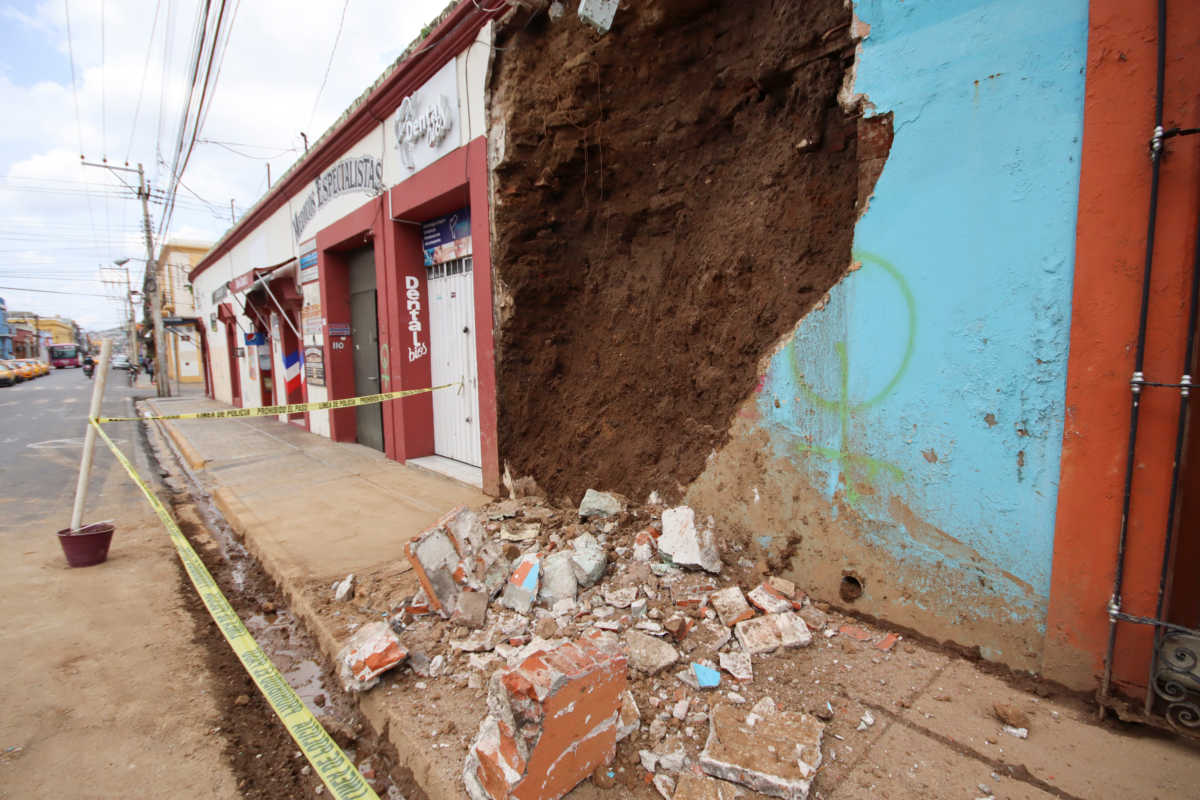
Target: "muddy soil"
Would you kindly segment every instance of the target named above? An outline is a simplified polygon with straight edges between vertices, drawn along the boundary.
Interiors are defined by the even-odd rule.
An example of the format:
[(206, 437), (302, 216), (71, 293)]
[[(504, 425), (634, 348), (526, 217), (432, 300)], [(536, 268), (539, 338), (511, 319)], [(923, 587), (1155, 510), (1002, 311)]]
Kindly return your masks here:
[(588, 487), (604, 487), (643, 500), (652, 489), (672, 500), (702, 470), (707, 456), (723, 443), (735, 407), (756, 388), (760, 361), (850, 267), (853, 224), (890, 144), (890, 127), (874, 138), (859, 170), (859, 111), (840, 107), (837, 95), (853, 58), (849, 6), (841, 0), (725, 2), (659, 0), (621, 6), (613, 30), (601, 37), (569, 13), (556, 22), (539, 15), (501, 32), (490, 84), (495, 180), (493, 265), (498, 278), (497, 366), (500, 452), (515, 475), (531, 475), (555, 497), (579, 498)]
[[(286, 607), (286, 600), (183, 471), (163, 437), (151, 430), (148, 437), (151, 451), (158, 460), (167, 487), (164, 498), (183, 531), (245, 625), (303, 701), (363, 773), (380, 797), (419, 797), (404, 780), (392, 780), (393, 754), (360, 719), (353, 704), (344, 694), (328, 662), (308, 632)], [(177, 569), (180, 594), (193, 623), (192, 640), (201, 646), (205, 655), (204, 681), (221, 714), (210, 732), (222, 738), (224, 755), (237, 779), (238, 793), (247, 800), (287, 797), (320, 797), (325, 788), (217, 628), (180, 563)]]

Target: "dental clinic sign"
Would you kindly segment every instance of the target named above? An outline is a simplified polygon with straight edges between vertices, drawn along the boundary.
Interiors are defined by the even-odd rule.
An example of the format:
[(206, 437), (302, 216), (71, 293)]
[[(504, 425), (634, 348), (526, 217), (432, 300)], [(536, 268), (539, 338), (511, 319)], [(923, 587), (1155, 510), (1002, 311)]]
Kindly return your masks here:
[(459, 130), (459, 100), (456, 61), (452, 60), (445, 65), (420, 88), (403, 99), (390, 124), (394, 144), (406, 169), (411, 172), (419, 171), (461, 145)]
[(330, 168), (314, 181), (314, 187), (293, 217), (292, 223), (294, 235), (298, 241), (308, 224), (319, 211), (335, 198), (350, 192), (362, 192), (374, 197), (384, 191), (382, 159), (366, 156), (345, 158)]

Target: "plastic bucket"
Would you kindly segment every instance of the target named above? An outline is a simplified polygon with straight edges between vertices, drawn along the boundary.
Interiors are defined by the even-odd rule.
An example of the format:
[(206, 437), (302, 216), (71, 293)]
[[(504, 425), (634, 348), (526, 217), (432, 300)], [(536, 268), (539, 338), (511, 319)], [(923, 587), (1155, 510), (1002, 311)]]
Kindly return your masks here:
[(65, 529), (58, 531), (57, 535), (67, 561), (71, 567), (85, 567), (101, 563), (106, 560), (115, 526), (110, 522), (100, 522), (85, 526), (77, 530)]

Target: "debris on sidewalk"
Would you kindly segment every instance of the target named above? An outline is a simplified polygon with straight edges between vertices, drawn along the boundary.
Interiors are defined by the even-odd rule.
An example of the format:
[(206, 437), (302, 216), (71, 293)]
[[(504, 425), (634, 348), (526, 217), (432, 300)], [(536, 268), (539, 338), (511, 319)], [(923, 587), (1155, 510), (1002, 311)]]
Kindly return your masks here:
[(499, 800), (513, 795), (532, 798), (559, 798), (615, 756), (621, 708), (627, 684), (626, 657), (616, 650), (595, 632), (551, 650), (539, 650), (527, 656), (517, 667), (495, 673), (488, 684), (488, 714), (469, 752), (462, 776), (468, 793), (474, 800)]
[(821, 742), (824, 725), (807, 714), (779, 710), (764, 716), (751, 712), (748, 716), (730, 705), (720, 704), (711, 711), (708, 739), (699, 757), (699, 766), (708, 775), (746, 786), (755, 791), (790, 800), (803, 800), (807, 797), (812, 781), (822, 761)]
[(1028, 729), (1030, 726), (1030, 719), (1028, 714), (1017, 706), (1011, 704), (995, 703), (992, 708), (994, 714), (997, 719), (1005, 725), (1014, 728), (1024, 728)]
[[(553, 507), (540, 497), (520, 497), (493, 503), (475, 512), (456, 508), (406, 547), (413, 574), (404, 595), (362, 573), (354, 579), (354, 591), (334, 614), (354, 609), (389, 618), (391, 627), (375, 618), (350, 638), (359, 648), (361, 635), (397, 665), (407, 653), (413, 688), (432, 705), (416, 715), (431, 723), (431, 748), (462, 747), (463, 781), (471, 798), (559, 797), (590, 776), (597, 786), (641, 786), (671, 799), (740, 797), (749, 790), (802, 799), (820, 763), (821, 721), (800, 709), (829, 709), (829, 703), (805, 701), (777, 668), (813, 643), (813, 629), (876, 643), (875, 658), (891, 658), (887, 636), (852, 625), (826, 607), (818, 609), (792, 581), (769, 574), (745, 555), (745, 542), (721, 542), (709, 521), (699, 527), (691, 507), (633, 506), (619, 496), (592, 491), (583, 504)], [(445, 742), (435, 700), (447, 689), (463, 692), (458, 707), (479, 709), (484, 720), (458, 721), (459, 736)], [(363, 663), (358, 676), (344, 668), (360, 692), (377, 684), (384, 662)], [(776, 709), (766, 691), (789, 697), (793, 707)], [(394, 652), (378, 639), (382, 627), (393, 637)]]

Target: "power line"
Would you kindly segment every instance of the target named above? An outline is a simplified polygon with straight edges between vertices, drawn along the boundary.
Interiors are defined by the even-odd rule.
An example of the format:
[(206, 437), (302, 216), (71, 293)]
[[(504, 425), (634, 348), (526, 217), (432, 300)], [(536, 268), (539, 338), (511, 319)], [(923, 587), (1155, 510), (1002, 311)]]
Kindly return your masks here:
[(156, 3), (151, 31), (148, 37), (146, 54), (144, 62), (143, 73), (131, 129), (129, 145), (126, 153), (125, 162), (129, 161), (137, 129), (137, 123), (146, 83), (150, 55), (153, 48), (153, 39), (157, 26), (157, 22), (161, 6), (161, 0)]
[(109, 295), (97, 293), (83, 292), (62, 291), (9, 286), (0, 286), (0, 290), (25, 292), (40, 293), (46, 293), (64, 295), (79, 296), (102, 297), (108, 299), (112, 299)]
[(315, 116), (319, 101), (325, 87), (331, 68), (342, 31), (345, 17), (350, 0), (344, 0), (343, 8), (336, 33), (335, 38), (320, 87), (314, 101), (313, 107), (306, 129), (310, 127)]

